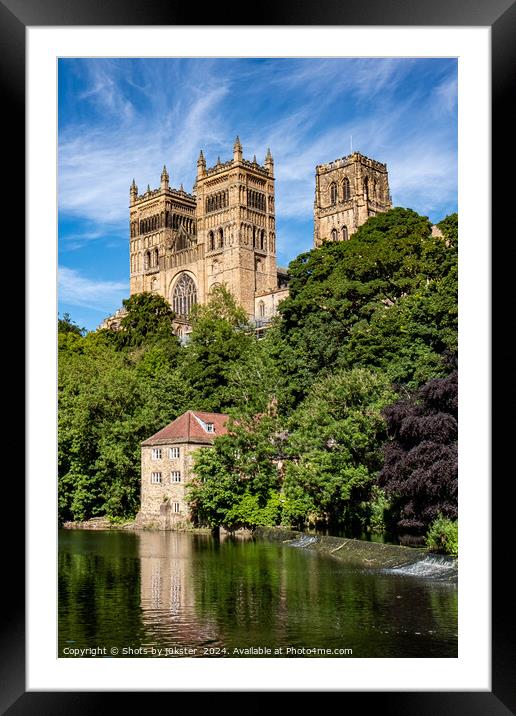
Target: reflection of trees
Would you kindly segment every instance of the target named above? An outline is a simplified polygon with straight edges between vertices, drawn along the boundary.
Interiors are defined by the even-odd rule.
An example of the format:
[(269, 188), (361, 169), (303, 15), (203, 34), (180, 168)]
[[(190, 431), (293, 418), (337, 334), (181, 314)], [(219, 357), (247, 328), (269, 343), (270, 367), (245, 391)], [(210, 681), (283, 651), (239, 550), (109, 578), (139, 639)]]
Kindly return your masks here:
[(82, 648), (100, 646), (125, 646), (140, 642), (141, 622), (139, 595), (138, 535), (132, 533), (83, 531), (61, 531), (60, 538), (58, 592), (59, 653), (62, 656), (62, 647), (69, 646)]

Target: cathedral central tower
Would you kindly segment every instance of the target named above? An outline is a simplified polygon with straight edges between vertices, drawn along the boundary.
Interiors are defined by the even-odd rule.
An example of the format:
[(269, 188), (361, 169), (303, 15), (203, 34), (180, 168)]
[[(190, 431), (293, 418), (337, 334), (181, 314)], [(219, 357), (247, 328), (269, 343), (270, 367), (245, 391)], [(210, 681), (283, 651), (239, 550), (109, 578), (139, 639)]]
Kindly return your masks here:
[(259, 165), (255, 156), (252, 162), (243, 158), (242, 144), (237, 136), (234, 145), (232, 159), (223, 163), (219, 160), (213, 167), (207, 168), (202, 151), (197, 162), (197, 177), (194, 189), (197, 201), (197, 229), (199, 242), (203, 244), (206, 268), (206, 285), (208, 292), (215, 284), (225, 284), (251, 317), (255, 314), (255, 294), (275, 290), (277, 285), (275, 238), (274, 176), (272, 155), (268, 149), (264, 165)]

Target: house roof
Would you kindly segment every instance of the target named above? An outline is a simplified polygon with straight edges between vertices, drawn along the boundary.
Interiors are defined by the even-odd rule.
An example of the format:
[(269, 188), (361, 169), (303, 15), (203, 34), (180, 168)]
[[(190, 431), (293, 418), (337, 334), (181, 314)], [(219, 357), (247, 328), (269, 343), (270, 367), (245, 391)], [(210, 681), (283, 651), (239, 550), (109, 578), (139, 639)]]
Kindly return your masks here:
[[(155, 434), (142, 442), (142, 446), (156, 445), (160, 444), (184, 442), (212, 444), (215, 437), (226, 434), (227, 433), (226, 424), (229, 416), (223, 414), (193, 411), (187, 411)], [(208, 423), (213, 424), (214, 431), (209, 433), (206, 427)]]

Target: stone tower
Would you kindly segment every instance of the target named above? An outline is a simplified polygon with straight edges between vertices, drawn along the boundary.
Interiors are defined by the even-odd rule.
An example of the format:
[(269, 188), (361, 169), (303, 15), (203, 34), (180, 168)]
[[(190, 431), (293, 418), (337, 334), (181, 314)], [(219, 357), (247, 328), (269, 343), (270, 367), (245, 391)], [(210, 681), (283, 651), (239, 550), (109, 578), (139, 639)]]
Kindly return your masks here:
[(233, 150), (233, 158), (223, 163), (219, 160), (213, 167), (207, 168), (202, 149), (197, 164), (197, 175), (192, 195), (185, 192), (182, 185), (177, 189), (171, 188), (167, 168), (163, 167), (159, 189), (148, 189), (140, 196), (134, 180), (130, 188), (130, 295), (146, 291), (158, 293), (169, 301), (175, 313), (178, 333), (183, 334), (189, 330), (189, 313), (195, 303), (206, 303), (210, 290), (217, 284), (225, 284), (250, 317), (255, 318), (255, 296), (279, 291), (275, 249), (274, 167), (272, 156), (269, 149), (263, 165), (243, 158), (242, 146), (237, 136)]
[(258, 163), (255, 156), (252, 162), (243, 158), (242, 144), (237, 136), (234, 145), (232, 159), (223, 163), (219, 160), (213, 167), (207, 168), (202, 152), (197, 163), (197, 176), (194, 190), (197, 201), (197, 222), (198, 240), (204, 247), (206, 279), (205, 291), (209, 292), (215, 284), (225, 284), (251, 318), (255, 313), (255, 294), (276, 290), (278, 281), (276, 266), (275, 243), (274, 172), (273, 159), (269, 149), (263, 166)]
[(388, 181), (388, 174), (386, 165), (355, 152), (348, 156), (316, 167), (316, 180), (314, 210), (314, 246), (318, 247), (325, 241), (337, 241), (349, 239), (353, 234), (369, 217), (388, 210), (392, 207)]
[(159, 188), (151, 190), (149, 185), (146, 191), (140, 196), (134, 180), (130, 188), (130, 295), (146, 291), (157, 293), (176, 305), (179, 322), (185, 320), (192, 305), (198, 301), (204, 299), (203, 251), (197, 240), (196, 217), (196, 201), (194, 196), (185, 192), (182, 186), (178, 189), (170, 188), (168, 170), (163, 166)]

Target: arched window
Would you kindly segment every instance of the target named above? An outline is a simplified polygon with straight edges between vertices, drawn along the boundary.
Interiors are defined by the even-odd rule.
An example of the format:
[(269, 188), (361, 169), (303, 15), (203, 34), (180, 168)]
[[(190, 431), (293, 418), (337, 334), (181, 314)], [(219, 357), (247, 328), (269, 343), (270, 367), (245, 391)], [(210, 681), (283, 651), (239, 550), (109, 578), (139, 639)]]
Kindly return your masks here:
[(264, 301), (261, 300), (258, 305), (258, 313), (260, 318), (266, 317), (265, 316), (265, 305)]
[(222, 248), (223, 246), (223, 230), (221, 227), (218, 231), (217, 236), (218, 241), (217, 242), (217, 248)]
[(330, 184), (330, 203), (333, 205), (337, 203), (337, 187), (335, 183)]
[(148, 270), (150, 267), (150, 251), (146, 251), (144, 254), (144, 270)]
[(337, 242), (337, 230), (335, 229), (334, 228), (331, 232), (331, 240), (335, 242), (336, 240)]
[(208, 235), (208, 250), (214, 250), (215, 246), (215, 240), (213, 231), (210, 231)]
[(346, 226), (343, 226), (342, 229), (342, 239), (343, 241), (347, 241), (349, 237), (348, 236), (348, 230)]
[(153, 254), (154, 257), (153, 264), (154, 267), (158, 267), (159, 263), (159, 259), (158, 248), (155, 248)]
[(174, 287), (172, 305), (173, 310), (177, 316), (188, 317), (192, 308), (197, 302), (197, 291), (193, 278), (184, 272), (179, 278)]
[(350, 184), (349, 180), (346, 176), (343, 181), (343, 200), (347, 202), (350, 198)]
[(263, 229), (260, 233), (260, 249), (263, 250), (264, 250), (264, 240), (265, 232)]
[(369, 178), (365, 177), (363, 185), (364, 185), (364, 198), (367, 200), (369, 197), (369, 188), (368, 179)]

